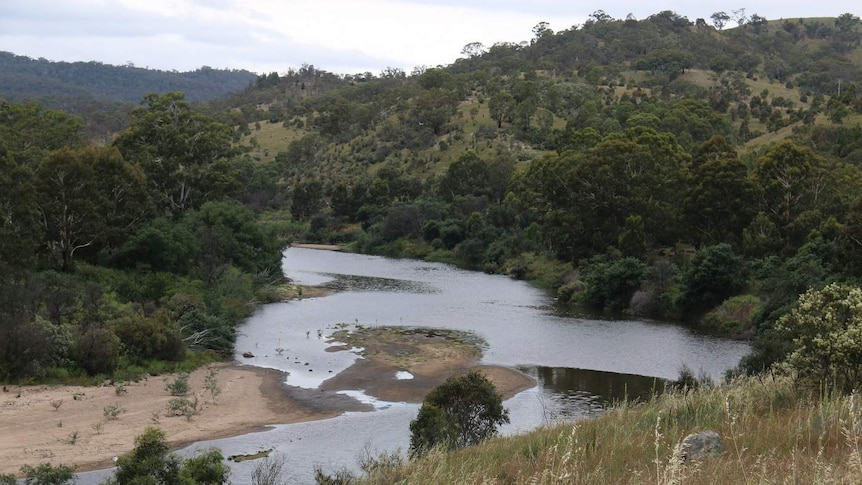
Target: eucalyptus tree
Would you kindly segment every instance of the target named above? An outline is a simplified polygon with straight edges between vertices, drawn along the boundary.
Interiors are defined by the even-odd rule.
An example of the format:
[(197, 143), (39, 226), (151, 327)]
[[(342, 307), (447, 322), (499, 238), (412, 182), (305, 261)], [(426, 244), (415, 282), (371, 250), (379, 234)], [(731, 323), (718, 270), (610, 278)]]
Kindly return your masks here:
[(232, 144), (232, 129), (206, 115), (196, 112), (179, 91), (161, 95), (151, 93), (142, 100), (142, 105), (131, 113), (130, 126), (119, 135), (114, 143), (127, 160), (137, 163), (143, 168), (158, 205), (171, 214), (198, 207), (207, 200), (231, 193), (237, 188), (230, 162), (236, 151)]

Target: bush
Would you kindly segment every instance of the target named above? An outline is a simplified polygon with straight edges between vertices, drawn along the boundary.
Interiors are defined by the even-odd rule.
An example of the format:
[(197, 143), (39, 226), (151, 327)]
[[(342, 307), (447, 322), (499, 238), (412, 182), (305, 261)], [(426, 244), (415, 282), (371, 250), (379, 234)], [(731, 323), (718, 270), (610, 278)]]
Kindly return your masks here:
[(66, 465), (61, 465), (53, 466), (47, 462), (36, 466), (25, 465), (21, 469), (21, 473), (26, 477), (24, 481), (25, 485), (62, 485), (75, 483), (74, 468)]
[(781, 369), (795, 373), (801, 377), (819, 383), (835, 384), (847, 390), (857, 388), (862, 381), (862, 288), (835, 284), (831, 284), (820, 290), (810, 290), (801, 296), (793, 309), (778, 320), (775, 330), (777, 337), (786, 342), (791, 342), (790, 351), (779, 365)]
[(112, 373), (116, 367), (120, 357), (120, 340), (111, 329), (105, 326), (91, 325), (77, 336), (73, 350), (73, 354), (79, 365), (91, 375)]
[(198, 452), (192, 457), (185, 460), (180, 475), (183, 479), (184, 483), (203, 484), (223, 484), (228, 482), (228, 477), (230, 473), (230, 469), (225, 463), (221, 450), (214, 448), (210, 448)]
[(746, 282), (744, 262), (742, 258), (736, 255), (729, 244), (723, 243), (707, 247), (699, 251), (692, 257), (689, 267), (682, 273), (681, 282), (684, 289), (680, 297), (680, 305), (684, 311), (698, 313), (714, 307), (743, 288)]
[(115, 334), (119, 338), (129, 357), (141, 361), (149, 359), (159, 359), (171, 361), (176, 361), (182, 359), (185, 349), (179, 328), (170, 315), (163, 311), (159, 311), (149, 317), (135, 314), (125, 316), (111, 322)]
[(410, 456), (420, 456), (436, 446), (452, 449), (460, 447), (475, 445), (497, 434), (499, 425), (509, 422), (508, 410), (503, 408), (501, 396), (497, 394), (495, 386), (486, 377), (474, 371), (461, 376), (451, 377), (426, 396), (416, 418), (410, 424), (411, 437), (410, 444)]
[(177, 375), (173, 382), (166, 383), (165, 390), (169, 392), (173, 396), (185, 396), (189, 393), (190, 389), (189, 382), (189, 373), (182, 373)]
[(184, 461), (176, 455), (168, 453), (169, 449), (164, 431), (149, 426), (143, 433), (135, 438), (135, 446), (132, 451), (119, 457), (114, 478), (104, 483), (120, 485), (197, 483), (215, 485), (227, 483), (229, 468), (225, 465), (221, 452), (216, 449), (205, 450), (197, 455)]
[(761, 300), (757, 296), (749, 295), (742, 295), (729, 298), (717, 307), (706, 314), (701, 320), (702, 326), (721, 334), (735, 336), (750, 336), (754, 331), (754, 324), (762, 309)]
[(583, 301), (592, 307), (619, 310), (627, 307), (633, 295), (639, 288), (646, 272), (646, 265), (636, 258), (628, 257), (607, 262), (599, 260), (594, 260), (589, 264), (582, 268), (582, 278), (587, 285), (586, 289), (583, 293)]

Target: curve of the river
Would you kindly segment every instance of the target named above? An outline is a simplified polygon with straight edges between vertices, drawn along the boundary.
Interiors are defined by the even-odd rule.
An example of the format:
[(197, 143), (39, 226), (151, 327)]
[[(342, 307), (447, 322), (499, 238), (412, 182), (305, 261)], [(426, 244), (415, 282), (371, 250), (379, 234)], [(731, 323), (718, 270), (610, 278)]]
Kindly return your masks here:
[[(311, 388), (351, 365), (358, 356), (350, 352), (325, 352), (326, 338), (338, 324), (357, 325), (417, 326), (464, 330), (475, 333), (488, 342), (481, 363), (515, 367), (537, 378), (539, 385), (506, 401), (513, 422), (502, 430), (503, 435), (524, 432), (551, 421), (588, 416), (614, 400), (648, 393), (659, 379), (674, 379), (682, 366), (718, 378), (750, 350), (746, 343), (698, 334), (676, 324), (632, 320), (599, 320), (558, 314), (546, 292), (507, 277), (460, 270), (449, 265), (292, 247), (284, 252), (283, 269), (298, 284), (327, 286), (340, 290), (329, 296), (265, 305), (241, 327), (236, 346), (237, 358), (247, 364), (289, 371), (287, 385)], [(226, 455), (245, 454), (275, 447), (275, 454), (284, 456), (292, 482), (311, 483), (315, 465), (330, 472), (345, 467), (354, 470), (360, 453), (405, 450), (409, 441), (409, 423), (419, 408), (414, 404), (376, 402), (377, 411), (347, 414), (328, 420), (277, 426), (268, 431), (195, 444), (183, 450), (183, 454), (208, 446), (219, 446)], [(232, 484), (251, 483), (249, 477), (256, 462), (232, 463)], [(100, 472), (80, 475), (79, 484), (94, 483)], [(242, 359), (239, 354), (247, 350), (254, 351), (255, 359)]]

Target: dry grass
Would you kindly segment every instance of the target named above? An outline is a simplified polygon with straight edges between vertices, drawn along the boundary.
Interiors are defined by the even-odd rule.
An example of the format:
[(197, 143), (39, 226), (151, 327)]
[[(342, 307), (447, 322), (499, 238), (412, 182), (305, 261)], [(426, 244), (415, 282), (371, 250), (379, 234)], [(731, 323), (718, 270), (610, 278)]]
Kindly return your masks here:
[[(451, 483), (514, 484), (609, 484), (614, 483), (709, 484), (862, 484), (862, 413), (858, 395), (842, 396), (801, 392), (790, 378), (744, 379), (721, 388), (670, 393), (642, 404), (623, 404), (599, 418), (570, 425), (541, 429), (527, 435), (494, 440), (481, 446), (449, 454), (438, 453), (402, 466), (377, 468), (365, 483), (398, 483), (423, 484)], [(686, 435), (708, 429), (716, 430), (724, 440), (725, 452), (715, 459), (683, 464), (679, 452), (679, 444)]]
[[(241, 146), (248, 147), (252, 147), (250, 154), (254, 160), (264, 163), (275, 161), (275, 156), (280, 152), (287, 151), (289, 144), (308, 133), (304, 130), (298, 129), (294, 127), (284, 127), (281, 122), (276, 123), (272, 123), (268, 121), (260, 121), (260, 130), (257, 130), (254, 122), (247, 125), (252, 134), (243, 137), (239, 144)], [(254, 147), (251, 141), (253, 137), (256, 140), (258, 145)]]

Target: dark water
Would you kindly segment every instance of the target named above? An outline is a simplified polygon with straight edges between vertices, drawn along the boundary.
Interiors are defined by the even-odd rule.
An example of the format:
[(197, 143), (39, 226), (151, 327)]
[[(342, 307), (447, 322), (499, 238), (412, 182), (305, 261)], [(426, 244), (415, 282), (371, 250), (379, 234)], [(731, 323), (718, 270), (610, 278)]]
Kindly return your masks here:
[[(505, 401), (513, 422), (502, 430), (503, 434), (518, 433), (556, 422), (589, 416), (622, 399), (643, 398), (677, 376), (681, 366), (718, 378), (749, 350), (745, 343), (696, 334), (683, 327), (665, 323), (630, 320), (604, 320), (558, 315), (545, 292), (506, 277), (465, 271), (445, 265), (409, 260), (395, 260), (371, 256), (291, 248), (285, 252), (283, 271), (298, 284), (327, 286), (339, 290), (330, 296), (266, 305), (241, 327), (236, 349), (237, 359), (251, 365), (288, 370), (288, 385), (315, 388), (326, 378), (351, 365), (357, 356), (350, 352), (325, 352), (327, 336), (338, 327), (361, 325), (413, 326), (466, 330), (476, 334), (488, 343), (481, 362), (518, 368), (537, 378), (538, 386)], [(314, 465), (332, 471), (342, 467), (355, 468), (357, 456), (366, 451), (406, 450), (409, 440), (409, 421), (416, 416), (418, 405), (374, 402), (378, 411), (348, 414), (331, 420), (278, 426), (269, 431), (193, 445), (183, 452), (206, 446), (219, 446), (226, 455), (251, 453), (274, 447), (276, 456), (284, 456), (296, 484), (310, 482)], [(247, 483), (255, 462), (244, 462), (233, 466), (232, 483)], [(238, 356), (249, 349), (258, 357), (250, 360)], [(79, 484), (93, 478), (86, 473)]]

